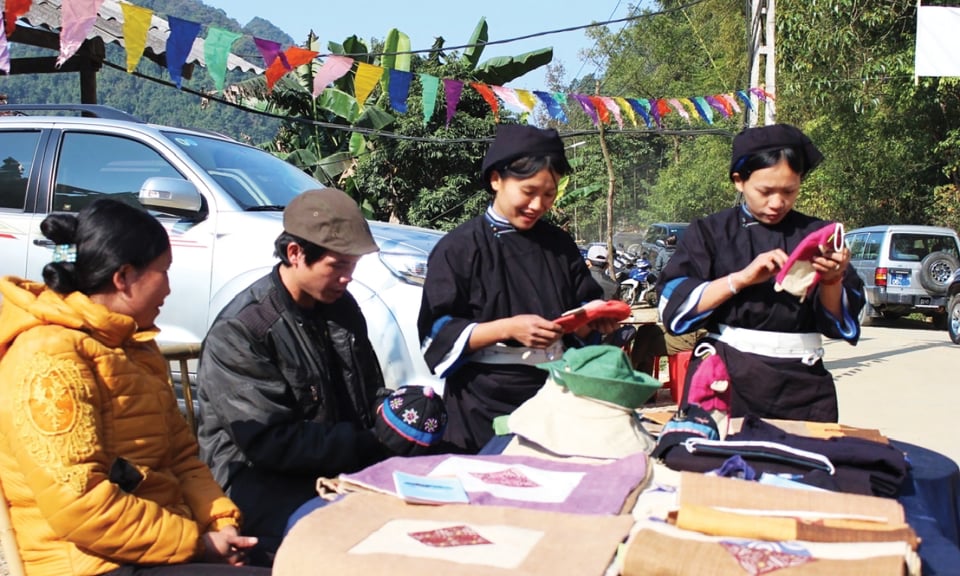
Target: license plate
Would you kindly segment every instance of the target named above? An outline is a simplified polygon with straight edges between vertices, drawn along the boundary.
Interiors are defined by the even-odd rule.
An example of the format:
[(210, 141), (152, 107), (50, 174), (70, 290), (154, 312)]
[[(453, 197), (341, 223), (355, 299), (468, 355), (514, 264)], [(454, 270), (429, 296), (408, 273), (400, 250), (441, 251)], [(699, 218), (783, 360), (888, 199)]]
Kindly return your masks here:
[(910, 274), (907, 272), (891, 272), (887, 283), (891, 286), (907, 287), (910, 286)]

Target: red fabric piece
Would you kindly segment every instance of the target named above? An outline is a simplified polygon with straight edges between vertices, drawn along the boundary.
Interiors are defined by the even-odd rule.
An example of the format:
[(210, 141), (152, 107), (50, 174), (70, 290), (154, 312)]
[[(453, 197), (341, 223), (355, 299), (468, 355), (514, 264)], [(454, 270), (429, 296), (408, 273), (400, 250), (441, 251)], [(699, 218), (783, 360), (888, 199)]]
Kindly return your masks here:
[(617, 300), (610, 300), (598, 305), (592, 305), (578, 308), (570, 311), (555, 320), (555, 323), (561, 325), (565, 333), (570, 333), (598, 318), (608, 318), (620, 321), (629, 317), (631, 313), (631, 308), (627, 303)]
[[(707, 411), (718, 410), (726, 413), (730, 412), (731, 394), (730, 377), (722, 358), (714, 352), (701, 362), (691, 378), (688, 402), (699, 405)], [(711, 387), (714, 382), (726, 382), (726, 388), (719, 392)]]

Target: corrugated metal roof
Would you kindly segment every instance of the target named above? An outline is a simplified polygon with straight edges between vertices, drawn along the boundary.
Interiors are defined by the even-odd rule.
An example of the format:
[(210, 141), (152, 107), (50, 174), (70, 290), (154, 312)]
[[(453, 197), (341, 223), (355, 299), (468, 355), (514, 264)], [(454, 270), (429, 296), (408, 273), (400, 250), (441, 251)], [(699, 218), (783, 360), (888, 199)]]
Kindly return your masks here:
[[(98, 12), (98, 18), (87, 38), (100, 37), (105, 44), (116, 44), (125, 48), (125, 39), (123, 33), (123, 15), (119, 0), (105, 0)], [(57, 33), (61, 26), (61, 0), (33, 0), (30, 11), (20, 18), (32, 26), (45, 28)], [(144, 55), (154, 60), (165, 53), (167, 39), (170, 33), (168, 21), (153, 14)], [(264, 72), (262, 68), (231, 53), (228, 57), (227, 68), (231, 70), (238, 70), (260, 74)], [(194, 42), (186, 62), (205, 66), (204, 47), (204, 39), (199, 37)]]

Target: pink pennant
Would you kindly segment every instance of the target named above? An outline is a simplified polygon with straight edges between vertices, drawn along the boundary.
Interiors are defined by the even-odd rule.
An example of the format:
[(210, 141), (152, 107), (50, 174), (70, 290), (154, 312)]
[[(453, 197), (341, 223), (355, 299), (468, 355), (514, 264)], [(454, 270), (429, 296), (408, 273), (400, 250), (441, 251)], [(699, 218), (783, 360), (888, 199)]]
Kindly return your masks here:
[(56, 63), (57, 68), (61, 67), (64, 63), (75, 54), (96, 23), (97, 13), (104, 0), (63, 0), (61, 7), (61, 14), (60, 51)]
[(718, 97), (722, 97), (738, 115), (743, 111), (742, 110), (733, 94), (727, 93), (719, 94)]
[(613, 98), (609, 97), (599, 96), (600, 99), (608, 110), (612, 113), (620, 129), (623, 129), (623, 121), (621, 113), (621, 108)]
[(531, 110), (527, 109), (513, 90), (509, 88), (501, 86), (490, 86), (493, 92), (502, 100), (507, 104), (521, 110), (529, 111)]
[(462, 81), (444, 78), (443, 80), (446, 102), (446, 125), (449, 125), (456, 112), (457, 106), (461, 97), (464, 84)]
[(0, 71), (8, 75), (10, 74), (10, 58), (9, 47), (5, 31), (0, 26)]
[(690, 123), (690, 118), (689, 114), (686, 110), (682, 104), (678, 99), (673, 98), (668, 100), (668, 102), (676, 111), (683, 119)]
[(328, 56), (314, 78), (313, 93), (314, 98), (318, 97), (328, 85), (341, 78), (348, 73), (354, 64), (354, 60), (348, 57), (335, 55)]

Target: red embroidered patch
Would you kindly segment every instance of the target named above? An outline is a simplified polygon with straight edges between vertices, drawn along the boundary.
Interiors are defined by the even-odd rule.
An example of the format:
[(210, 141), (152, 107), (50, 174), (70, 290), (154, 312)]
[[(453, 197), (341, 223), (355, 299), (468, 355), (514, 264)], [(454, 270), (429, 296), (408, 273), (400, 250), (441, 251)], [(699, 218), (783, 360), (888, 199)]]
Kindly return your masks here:
[(426, 531), (408, 533), (408, 535), (426, 545), (434, 547), (448, 547), (492, 544), (492, 542), (483, 537), (470, 527), (465, 525), (449, 527)]
[(488, 473), (471, 472), (470, 474), (485, 483), (510, 487), (525, 488), (533, 488), (540, 487), (540, 485), (521, 472), (513, 468), (509, 468), (498, 472)]
[(745, 571), (752, 576), (759, 576), (773, 572), (780, 569), (803, 565), (814, 560), (812, 556), (805, 556), (777, 551), (763, 548), (755, 548), (729, 542), (719, 542), (729, 552)]

